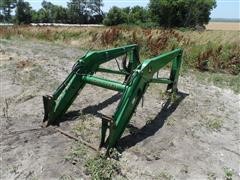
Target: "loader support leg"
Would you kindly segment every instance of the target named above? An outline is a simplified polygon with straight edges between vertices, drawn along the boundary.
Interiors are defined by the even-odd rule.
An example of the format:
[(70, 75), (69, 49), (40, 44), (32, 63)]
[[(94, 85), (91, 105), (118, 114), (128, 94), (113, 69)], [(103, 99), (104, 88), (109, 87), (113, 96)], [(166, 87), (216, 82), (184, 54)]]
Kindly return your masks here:
[(120, 138), (129, 122), (139, 103), (146, 89), (146, 85), (140, 74), (137, 74), (131, 81), (130, 83), (132, 84), (125, 92), (120, 102), (114, 115), (114, 123), (115, 127), (110, 130), (112, 130), (110, 134), (108, 139), (109, 139), (107, 148), (108, 150), (114, 147)]
[(99, 148), (102, 148), (105, 144), (106, 134), (107, 130), (110, 126), (109, 127), (109, 122), (104, 119), (102, 119), (102, 123), (101, 134), (101, 139), (100, 143)]
[(172, 63), (172, 66), (170, 76), (170, 78), (169, 79), (174, 83), (168, 84), (167, 89), (167, 91), (171, 89), (172, 94), (173, 93), (177, 93), (177, 90), (178, 92), (177, 86), (179, 75), (181, 64), (182, 54), (180, 54), (175, 58), (174, 59)]

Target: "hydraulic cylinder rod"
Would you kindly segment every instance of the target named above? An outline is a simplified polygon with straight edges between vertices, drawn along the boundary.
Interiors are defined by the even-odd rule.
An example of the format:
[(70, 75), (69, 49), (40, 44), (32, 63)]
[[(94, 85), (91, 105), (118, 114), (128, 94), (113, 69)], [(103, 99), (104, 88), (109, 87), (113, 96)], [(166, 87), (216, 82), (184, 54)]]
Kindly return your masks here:
[(88, 75), (84, 75), (86, 76), (82, 76), (82, 80), (86, 83), (94, 85), (108, 89), (117, 91), (121, 92), (125, 92), (124, 91), (126, 87), (127, 86), (121, 83), (116, 81), (110, 80), (105, 79), (94, 76)]

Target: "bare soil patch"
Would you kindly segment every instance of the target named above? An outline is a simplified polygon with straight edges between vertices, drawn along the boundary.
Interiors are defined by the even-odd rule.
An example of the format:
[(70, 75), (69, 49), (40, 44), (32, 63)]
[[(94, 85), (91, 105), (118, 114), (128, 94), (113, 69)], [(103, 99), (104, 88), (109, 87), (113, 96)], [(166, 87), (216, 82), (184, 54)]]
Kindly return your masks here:
[[(224, 179), (228, 173), (235, 179), (239, 178), (240, 152), (239, 148), (240, 138), (239, 129), (240, 95), (228, 89), (222, 89), (214, 86), (201, 84), (194, 75), (194, 73), (188, 73), (180, 76), (179, 89), (179, 97), (174, 103), (167, 100), (163, 95), (164, 85), (152, 85), (148, 90), (144, 99), (144, 106), (139, 105), (136, 113), (131, 121), (131, 125), (119, 142), (119, 146), (122, 150), (119, 163), (122, 179), (200, 179), (215, 178)], [(74, 163), (66, 159), (76, 145), (72, 140), (64, 136), (53, 128), (41, 128), (43, 114), (42, 95), (51, 94), (64, 79), (71, 70), (76, 58), (83, 55), (82, 51), (76, 48), (56, 45), (37, 41), (11, 40), (0, 40), (0, 62), (0, 75), (1, 89), (0, 98), (1, 110), (0, 114), (1, 122), (0, 130), (1, 134), (0, 149), (1, 156), (0, 163), (0, 179), (81, 179), (88, 179), (92, 178), (85, 172), (84, 162)], [(92, 86), (87, 86), (72, 105), (60, 124), (60, 129), (73, 134), (96, 146), (99, 142), (100, 129), (100, 114), (113, 114), (120, 96), (114, 92)], [(108, 63), (107, 66), (114, 66), (114, 63)], [(166, 74), (165, 69), (161, 74)]]
[(240, 31), (240, 22), (211, 22), (206, 26), (207, 30), (229, 30), (236, 31)]

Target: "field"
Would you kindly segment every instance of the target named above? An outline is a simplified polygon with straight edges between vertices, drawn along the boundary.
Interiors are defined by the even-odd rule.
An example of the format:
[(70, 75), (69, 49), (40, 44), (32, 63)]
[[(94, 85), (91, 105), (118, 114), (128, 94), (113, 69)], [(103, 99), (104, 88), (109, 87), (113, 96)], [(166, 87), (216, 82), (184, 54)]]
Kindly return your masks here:
[[(99, 28), (13, 27), (7, 28), (0, 28), (0, 76), (1, 88), (0, 99), (1, 135), (0, 146), (1, 160), (0, 179), (138, 179), (238, 179), (240, 174), (239, 170), (240, 156), (239, 145), (240, 141), (239, 126), (240, 108), (239, 45), (240, 39), (238, 31), (212, 31), (198, 32), (186, 30), (166, 30), (131, 28), (127, 27)], [(164, 92), (166, 86), (153, 84), (149, 88), (144, 98), (144, 107), (139, 106), (131, 121), (129, 126), (118, 144), (118, 151), (113, 159), (106, 159), (98, 152), (60, 133), (55, 127), (41, 128), (43, 113), (42, 96), (53, 92), (69, 73), (76, 59), (81, 56), (89, 49), (103, 49), (137, 42), (141, 47), (141, 55), (142, 59), (179, 47), (184, 49), (184, 62), (179, 81), (179, 93), (175, 101), (170, 101), (168, 97)], [(98, 147), (101, 121), (100, 115), (105, 114), (109, 115), (113, 114), (121, 95), (111, 91), (89, 85), (79, 96), (64, 117), (58, 128), (93, 145)], [(114, 61), (106, 64), (107, 67), (117, 67)], [(168, 70), (164, 69), (159, 74), (163, 76), (168, 75)]]
[(206, 27), (207, 30), (220, 30), (235, 31), (240, 31), (240, 22), (210, 22)]

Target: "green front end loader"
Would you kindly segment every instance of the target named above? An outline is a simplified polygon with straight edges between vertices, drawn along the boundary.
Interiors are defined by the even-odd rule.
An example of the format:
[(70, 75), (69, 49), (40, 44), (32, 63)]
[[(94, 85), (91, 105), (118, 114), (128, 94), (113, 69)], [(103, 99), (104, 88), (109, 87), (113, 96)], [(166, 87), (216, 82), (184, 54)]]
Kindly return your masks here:
[[(109, 150), (115, 147), (118, 141), (121, 137), (138, 105), (141, 99), (149, 86), (150, 83), (160, 83), (167, 84), (167, 91), (171, 93), (177, 93), (177, 86), (182, 56), (182, 49), (176, 49), (170, 52), (162, 54), (153, 58), (140, 61), (139, 56), (139, 49), (137, 45), (130, 45), (101, 51), (93, 51), (89, 52), (82, 57), (78, 59), (73, 68), (72, 71), (64, 81), (51, 96), (43, 96), (44, 110), (44, 124), (47, 126), (56, 124), (65, 113), (79, 94), (86, 84), (89, 84), (116, 91), (121, 92), (122, 96), (114, 114), (110, 117), (102, 115), (102, 127), (100, 147), (105, 147)], [(101, 65), (112, 60), (124, 56), (122, 67), (117, 70), (100, 67)], [(95, 76), (96, 72), (101, 72), (121, 75), (125, 77), (123, 82), (119, 82)], [(171, 70), (168, 78), (157, 78), (153, 75), (168, 64), (171, 64)], [(107, 130), (109, 130), (108, 136), (106, 138)], [(128, 63), (125, 62), (128, 57)]]

